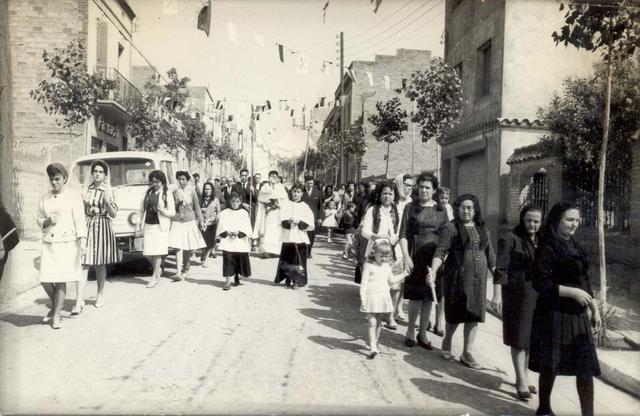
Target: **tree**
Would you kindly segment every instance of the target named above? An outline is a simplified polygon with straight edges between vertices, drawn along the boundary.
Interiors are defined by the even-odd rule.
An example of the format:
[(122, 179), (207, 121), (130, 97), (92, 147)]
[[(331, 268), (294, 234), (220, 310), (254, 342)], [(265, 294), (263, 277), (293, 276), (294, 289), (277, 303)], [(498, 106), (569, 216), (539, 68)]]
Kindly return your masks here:
[[(610, 128), (611, 106), (612, 67), (615, 61), (620, 61), (634, 54), (640, 43), (640, 8), (631, 4), (631, 0), (622, 0), (621, 2), (604, 5), (585, 3), (581, 1), (571, 1), (565, 16), (565, 24), (559, 32), (553, 32), (552, 37), (556, 43), (570, 44), (579, 49), (595, 52), (600, 52), (606, 66), (606, 86), (605, 101), (603, 110), (602, 137), (598, 170), (598, 195), (597, 199), (600, 285), (600, 301), (606, 306), (606, 286), (607, 282), (604, 225), (604, 210), (605, 176)], [(564, 4), (560, 4), (560, 10), (564, 10)]]
[(341, 133), (341, 140), (343, 144), (345, 153), (353, 156), (357, 160), (363, 157), (366, 152), (367, 147), (365, 137), (364, 139), (363, 117), (361, 117), (346, 130)]
[(187, 151), (189, 160), (194, 159), (199, 159), (199, 155), (203, 154), (204, 152), (207, 141), (207, 133), (205, 124), (201, 120), (185, 116), (178, 117), (182, 122), (184, 135), (184, 139), (182, 143), (186, 150)]
[(108, 97), (110, 91), (115, 88), (116, 81), (111, 81), (98, 74), (89, 74), (87, 70), (85, 49), (83, 43), (78, 40), (73, 40), (64, 48), (58, 48), (53, 52), (44, 51), (42, 57), (47, 68), (51, 73), (51, 78), (40, 81), (37, 88), (30, 91), (30, 96), (39, 103), (43, 103), (46, 113), (54, 115), (61, 115), (62, 119), (56, 119), (56, 123), (62, 127), (69, 128), (84, 123), (97, 113), (97, 100)]
[(317, 145), (319, 160), (326, 169), (332, 167), (336, 170), (336, 180), (337, 178), (337, 173), (340, 165), (342, 144), (341, 143), (339, 133), (336, 132), (335, 128), (331, 127), (323, 131), (318, 141)]
[(172, 67), (167, 73), (170, 82), (164, 85), (163, 104), (170, 104), (170, 110), (177, 111), (185, 107), (185, 102), (189, 95), (188, 86), (187, 84), (190, 82), (190, 78), (186, 77), (179, 77), (176, 69)]
[(416, 111), (412, 116), (411, 120), (419, 125), (422, 141), (426, 142), (433, 137), (440, 144), (446, 137), (451, 128), (458, 122), (462, 108), (463, 98), (461, 82), (455, 70), (444, 62), (441, 58), (433, 58), (426, 70), (413, 72), (405, 93), (407, 97), (416, 102)]
[(399, 141), (403, 138), (402, 133), (408, 129), (408, 125), (405, 120), (407, 116), (407, 112), (401, 108), (400, 99), (396, 97), (384, 103), (379, 101), (376, 104), (378, 114), (369, 115), (368, 121), (374, 125), (375, 129), (372, 133), (375, 138), (379, 141), (383, 141), (387, 143), (387, 152), (385, 156), (386, 164), (385, 175), (388, 175), (388, 171), (390, 151), (390, 144)]

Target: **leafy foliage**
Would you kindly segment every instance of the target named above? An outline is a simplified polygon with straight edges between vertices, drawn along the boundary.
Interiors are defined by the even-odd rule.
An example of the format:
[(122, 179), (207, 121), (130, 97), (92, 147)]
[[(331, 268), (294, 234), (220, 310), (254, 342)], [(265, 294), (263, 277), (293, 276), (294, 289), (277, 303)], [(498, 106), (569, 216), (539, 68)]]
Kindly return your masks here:
[(366, 152), (367, 147), (363, 127), (363, 118), (361, 117), (345, 131), (341, 132), (341, 140), (344, 147), (344, 152), (353, 156), (354, 158), (359, 159), (363, 157)]
[(109, 80), (97, 74), (91, 74), (87, 72), (85, 48), (79, 40), (74, 40), (68, 44), (66, 48), (58, 48), (53, 52), (44, 51), (42, 57), (47, 68), (51, 73), (51, 79), (42, 80), (36, 89), (30, 91), (30, 96), (39, 103), (43, 103), (45, 111), (49, 114), (62, 116), (56, 119), (57, 124), (66, 128), (85, 123), (97, 112), (97, 100), (108, 96), (110, 91), (116, 87), (116, 81)]
[(328, 129), (323, 131), (317, 144), (319, 160), (326, 166), (335, 166), (340, 163), (340, 155), (341, 143), (339, 134), (333, 129)]
[(440, 144), (445, 138), (449, 131), (458, 122), (462, 107), (463, 98), (461, 82), (455, 70), (444, 62), (441, 58), (434, 58), (426, 70), (413, 72), (405, 93), (407, 97), (416, 102), (416, 112), (412, 116), (411, 120), (420, 126), (420, 132), (423, 142), (427, 142), (430, 138), (435, 138)]
[[(620, 60), (633, 55), (635, 50), (640, 46), (640, 8), (637, 1), (623, 0), (604, 7), (598, 5), (579, 2), (573, 2), (569, 4), (565, 17), (565, 25), (561, 28), (560, 33), (554, 32), (552, 36), (556, 44), (561, 43), (565, 45), (571, 44), (579, 49), (583, 48), (589, 51), (601, 50), (606, 60), (612, 55)], [(565, 8), (561, 3), (560, 10)]]
[(378, 113), (369, 116), (368, 121), (373, 124), (375, 128), (372, 134), (379, 141), (383, 141), (389, 143), (393, 143), (399, 141), (403, 138), (402, 133), (408, 129), (408, 125), (405, 120), (407, 116), (407, 112), (401, 108), (400, 99), (396, 97), (386, 102), (377, 101), (376, 106)]
[(169, 79), (169, 83), (164, 85), (163, 104), (171, 105), (170, 109), (176, 111), (185, 107), (185, 102), (189, 95), (187, 87), (191, 79), (187, 77), (179, 77), (176, 69), (172, 67), (167, 73)]

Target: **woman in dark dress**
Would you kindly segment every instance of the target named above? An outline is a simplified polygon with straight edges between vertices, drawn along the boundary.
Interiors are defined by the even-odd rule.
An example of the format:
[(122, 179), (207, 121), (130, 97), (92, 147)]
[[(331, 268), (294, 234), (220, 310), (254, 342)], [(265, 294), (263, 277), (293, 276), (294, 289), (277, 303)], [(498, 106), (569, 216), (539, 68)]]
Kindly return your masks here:
[(203, 222), (201, 225), (201, 232), (207, 248), (202, 249), (201, 260), (202, 267), (207, 267), (207, 263), (209, 256), (215, 258), (216, 240), (216, 230), (221, 210), (220, 203), (215, 194), (215, 190), (214, 185), (210, 182), (206, 182), (203, 186), (200, 201), (200, 206), (203, 218)]
[(576, 376), (577, 391), (580, 401), (582, 415), (593, 415), (593, 376), (600, 375), (600, 370), (592, 333), (592, 327), (597, 330), (601, 324), (601, 319), (589, 280), (589, 255), (574, 237), (580, 221), (580, 212), (578, 206), (569, 202), (559, 202), (551, 209), (545, 227), (543, 240), (537, 250), (533, 279), (533, 286), (539, 293), (533, 319), (532, 331), (536, 335), (531, 339), (529, 369), (539, 373), (539, 406), (535, 415), (552, 415), (550, 399), (556, 375)]
[[(472, 350), (479, 322), (484, 322), (487, 276), (489, 270), (495, 271), (495, 255), (491, 245), (489, 233), (485, 227), (477, 197), (471, 194), (462, 194), (454, 203), (454, 221), (447, 223), (442, 229), (428, 278), (430, 282), (434, 281), (438, 271), (445, 260), (443, 282), (443, 291), (445, 307), (446, 331), (442, 346), (442, 357), (448, 360), (455, 358), (451, 352), (452, 338), (459, 324), (464, 324), (464, 337), (463, 352), (460, 357), (460, 362), (473, 369), (482, 369), (472, 356)], [(499, 287), (494, 289), (494, 303), (498, 298), (495, 293), (500, 291)]]
[(513, 231), (498, 241), (498, 249), (495, 279), (494, 283), (502, 285), (502, 302), (503, 340), (504, 344), (511, 347), (511, 355), (516, 377), (516, 390), (519, 397), (524, 400), (530, 399), (532, 393), (536, 392), (535, 387), (530, 384), (528, 376), (528, 363), (532, 321), (536, 303), (537, 295), (532, 283), (533, 270), (535, 262), (535, 250), (539, 243), (543, 216), (542, 209), (528, 204), (521, 210), (519, 223)]
[[(417, 180), (417, 186), (415, 198), (405, 206), (400, 229), (400, 242), (406, 266), (411, 270), (411, 274), (406, 278), (404, 288), (404, 298), (409, 300), (408, 311), (408, 323), (405, 343), (406, 347), (411, 347), (417, 342), (422, 347), (429, 350), (433, 349), (427, 338), (427, 327), (433, 301), (432, 293), (427, 283), (428, 268), (432, 261), (437, 244), (440, 230), (446, 222), (446, 213), (442, 210), (434, 199), (435, 192), (438, 187), (438, 181), (436, 177), (430, 174), (423, 174)], [(436, 297), (441, 299), (442, 295), (441, 285), (434, 282)], [(419, 321), (418, 336), (415, 338), (415, 321), (419, 314)]]

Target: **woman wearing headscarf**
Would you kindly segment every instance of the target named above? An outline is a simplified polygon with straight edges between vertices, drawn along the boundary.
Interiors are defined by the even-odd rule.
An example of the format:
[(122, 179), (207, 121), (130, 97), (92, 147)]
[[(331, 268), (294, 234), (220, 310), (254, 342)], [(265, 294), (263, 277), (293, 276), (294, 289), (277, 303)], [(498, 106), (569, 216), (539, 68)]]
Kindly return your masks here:
[[(439, 269), (446, 257), (443, 280), (443, 291), (445, 307), (446, 330), (442, 345), (442, 357), (448, 360), (454, 359), (451, 350), (452, 338), (459, 324), (464, 324), (464, 335), (463, 352), (460, 357), (460, 362), (473, 369), (482, 369), (481, 365), (477, 363), (472, 354), (479, 321), (484, 323), (486, 306), (486, 288), (488, 271), (495, 272), (495, 255), (491, 244), (489, 232), (485, 227), (478, 198), (471, 194), (463, 194), (457, 198), (454, 204), (455, 220), (442, 227), (428, 278), (432, 285)], [(494, 283), (494, 302), (500, 290)]]
[(66, 283), (80, 281), (82, 273), (82, 258), (86, 251), (86, 240), (87, 232), (82, 199), (79, 194), (66, 188), (69, 173), (61, 163), (53, 163), (47, 166), (46, 171), (52, 188), (40, 201), (38, 210), (37, 221), (43, 232), (42, 247), (40, 266), (40, 281), (51, 301), (52, 308), (42, 322), (51, 322), (52, 328), (57, 329), (61, 328), (61, 313), (66, 293)]
[(509, 233), (498, 241), (497, 261), (495, 277), (495, 283), (502, 285), (502, 303), (503, 343), (511, 348), (511, 355), (516, 377), (516, 391), (519, 397), (524, 400), (529, 399), (536, 390), (529, 382), (528, 373), (529, 349), (533, 316), (536, 304), (537, 294), (532, 283), (536, 249), (541, 240), (543, 213), (541, 208), (532, 205), (528, 205), (522, 208), (518, 225)]
[(94, 306), (98, 308), (104, 306), (104, 290), (107, 274), (107, 265), (120, 262), (120, 252), (117, 247), (116, 239), (112, 224), (112, 218), (115, 218), (118, 210), (114, 193), (110, 185), (109, 168), (106, 162), (102, 160), (96, 160), (91, 163), (90, 170), (89, 183), (84, 189), (82, 196), (86, 218), (87, 236), (87, 246), (86, 255), (83, 261), (83, 274), (77, 286), (77, 295), (75, 305), (70, 315), (77, 315), (82, 312), (85, 302), (84, 294), (89, 268), (94, 266), (96, 275), (97, 289), (96, 299)]
[(168, 191), (166, 175), (160, 170), (154, 170), (149, 175), (149, 187), (141, 203), (139, 214), (140, 221), (136, 230), (137, 234), (144, 232), (143, 247), (143, 255), (146, 256), (153, 267), (153, 273), (151, 279), (147, 285), (147, 288), (153, 288), (158, 284), (162, 271), (162, 260), (168, 253), (171, 220), (175, 215), (175, 203), (172, 192)]

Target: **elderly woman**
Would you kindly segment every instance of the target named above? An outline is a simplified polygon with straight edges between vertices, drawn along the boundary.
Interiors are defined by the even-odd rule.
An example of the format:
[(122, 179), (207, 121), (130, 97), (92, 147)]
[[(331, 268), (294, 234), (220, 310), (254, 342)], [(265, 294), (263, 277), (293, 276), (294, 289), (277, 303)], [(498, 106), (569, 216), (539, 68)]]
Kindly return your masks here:
[(94, 305), (97, 309), (104, 305), (104, 289), (107, 273), (107, 265), (120, 262), (120, 253), (118, 249), (111, 219), (116, 217), (117, 207), (114, 194), (109, 182), (109, 166), (102, 160), (94, 160), (90, 166), (91, 178), (90, 184), (86, 186), (82, 195), (85, 210), (87, 231), (87, 253), (83, 262), (83, 274), (77, 286), (77, 292), (76, 303), (70, 315), (77, 315), (82, 312), (85, 303), (84, 294), (89, 268), (94, 267), (96, 272), (97, 290), (96, 300)]
[(66, 283), (80, 281), (82, 273), (82, 258), (85, 254), (87, 233), (81, 195), (65, 188), (69, 174), (61, 163), (51, 163), (46, 169), (52, 189), (40, 200), (37, 221), (43, 232), (43, 237), (40, 268), (40, 281), (51, 301), (52, 308), (42, 322), (51, 322), (52, 328), (57, 329), (61, 328), (61, 314), (66, 292)]
[(166, 176), (161, 170), (154, 170), (149, 175), (149, 187), (141, 203), (139, 214), (140, 221), (136, 231), (138, 234), (144, 231), (143, 252), (153, 267), (153, 273), (151, 279), (147, 285), (147, 288), (153, 288), (158, 284), (162, 271), (162, 260), (168, 253), (171, 218), (175, 216), (175, 202), (172, 194), (168, 189)]
[[(400, 239), (405, 265), (412, 271), (405, 281), (404, 292), (404, 298), (409, 300), (407, 333), (405, 339), (405, 346), (412, 347), (417, 342), (422, 348), (432, 350), (431, 342), (427, 338), (428, 322), (433, 302), (441, 299), (442, 292), (440, 282), (434, 283), (433, 293), (427, 284), (428, 268), (432, 261), (436, 248), (441, 228), (446, 222), (446, 215), (433, 197), (438, 186), (438, 179), (433, 174), (422, 174), (417, 180), (417, 186), (415, 192), (415, 199), (405, 205), (400, 232)], [(415, 337), (415, 322), (419, 317), (418, 333)], [(439, 332), (436, 324), (435, 332)]]
[[(459, 324), (464, 324), (464, 336), (463, 351), (459, 361), (472, 369), (482, 369), (481, 365), (474, 359), (472, 353), (479, 322), (484, 322), (486, 306), (486, 290), (488, 270), (495, 272), (495, 256), (491, 243), (489, 233), (482, 218), (479, 199), (471, 194), (463, 194), (457, 198), (454, 204), (455, 220), (446, 224), (441, 230), (428, 279), (432, 285), (439, 270), (446, 258), (443, 280), (443, 289), (445, 308), (446, 330), (442, 345), (442, 357), (448, 360), (454, 359), (451, 350), (452, 338)], [(494, 285), (494, 302), (500, 290), (499, 285)]]
[(533, 274), (533, 286), (539, 294), (533, 316), (532, 333), (536, 335), (531, 338), (529, 369), (539, 373), (539, 406), (535, 415), (553, 415), (550, 400), (556, 376), (575, 376), (582, 416), (593, 416), (594, 389), (593, 377), (601, 374), (592, 331), (597, 331), (601, 324), (600, 313), (590, 283), (590, 262), (588, 253), (574, 237), (580, 222), (580, 210), (576, 204), (568, 202), (559, 202), (550, 209), (544, 230), (543, 240), (536, 252), (536, 262)]
[(509, 233), (498, 241), (498, 248), (495, 283), (502, 285), (503, 317), (503, 343), (511, 348), (511, 355), (516, 377), (516, 393), (523, 400), (528, 400), (535, 391), (535, 387), (530, 384), (527, 371), (533, 314), (535, 309), (537, 293), (533, 287), (532, 281), (535, 262), (535, 252), (540, 240), (543, 214), (542, 209), (531, 205), (527, 205), (521, 209), (519, 224)]

